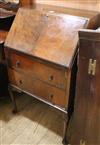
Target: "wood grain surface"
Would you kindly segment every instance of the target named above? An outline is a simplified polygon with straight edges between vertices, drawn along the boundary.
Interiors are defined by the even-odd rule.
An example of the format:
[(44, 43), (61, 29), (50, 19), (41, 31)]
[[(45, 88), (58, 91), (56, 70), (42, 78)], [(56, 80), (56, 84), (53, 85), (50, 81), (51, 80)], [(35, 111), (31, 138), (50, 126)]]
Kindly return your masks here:
[(65, 67), (70, 67), (73, 57), (75, 53), (78, 40), (78, 30), (82, 28), (83, 28), (87, 21), (85, 18), (83, 18), (67, 15), (54, 13), (54, 14), (41, 11), (34, 10), (28, 9), (19, 9), (19, 10), (16, 17), (11, 29), (6, 40), (5, 45), (5, 46), (21, 52), (26, 53), (35, 57), (36, 57), (61, 65)]
[[(100, 71), (100, 46), (100, 33), (98, 29), (96, 28), (100, 27), (100, 15), (98, 15), (94, 26), (94, 30), (81, 30), (79, 33), (80, 42), (79, 53), (79, 58), (78, 62), (79, 67), (78, 71), (76, 95), (75, 103), (74, 108), (75, 108), (74, 113), (68, 127), (69, 128), (68, 133), (69, 141), (71, 144), (72, 145), (80, 145), (80, 141), (82, 141), (87, 145), (99, 145), (100, 143), (100, 90), (100, 79), (99, 75)], [(95, 72), (93, 75), (91, 71), (89, 74), (89, 62), (91, 58), (94, 63), (94, 60), (96, 60), (96, 65)]]

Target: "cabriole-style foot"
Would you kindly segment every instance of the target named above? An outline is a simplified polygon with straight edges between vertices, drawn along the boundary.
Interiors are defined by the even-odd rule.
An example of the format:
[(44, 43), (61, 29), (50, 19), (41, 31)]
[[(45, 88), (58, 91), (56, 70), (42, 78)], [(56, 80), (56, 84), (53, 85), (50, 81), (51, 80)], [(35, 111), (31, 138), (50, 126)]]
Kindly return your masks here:
[(18, 113), (18, 110), (17, 109), (13, 109), (12, 112), (14, 114)]
[(70, 145), (65, 137), (62, 142), (63, 145)]
[(12, 91), (12, 88), (10, 86), (8, 87), (10, 96), (13, 104), (13, 109), (12, 113), (15, 114), (18, 112), (16, 102), (15, 98)]

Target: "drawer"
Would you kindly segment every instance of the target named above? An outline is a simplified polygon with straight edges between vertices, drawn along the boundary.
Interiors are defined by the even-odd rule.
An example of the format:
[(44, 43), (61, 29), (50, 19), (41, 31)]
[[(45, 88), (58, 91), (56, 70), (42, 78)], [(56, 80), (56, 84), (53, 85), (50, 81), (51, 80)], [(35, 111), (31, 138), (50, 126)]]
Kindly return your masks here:
[(11, 53), (9, 57), (9, 66), (14, 69), (18, 71), (18, 70), (23, 72), (24, 73), (32, 76), (33, 77), (37, 77), (35, 78), (46, 82), (47, 83), (48, 83), (62, 89), (65, 89), (66, 88), (67, 80), (67, 75), (64, 69), (60, 69), (53, 67), (47, 65), (49, 64), (44, 64), (39, 62), (36, 60), (32, 60), (28, 57), (15, 54), (16, 53)]
[(20, 88), (21, 89), (34, 95), (53, 104), (64, 108), (66, 105), (67, 107), (68, 101), (68, 97), (66, 95), (65, 91), (61, 89), (55, 87), (47, 84), (39, 80), (31, 78), (32, 77), (23, 74), (11, 69), (9, 69), (9, 77), (10, 83)]

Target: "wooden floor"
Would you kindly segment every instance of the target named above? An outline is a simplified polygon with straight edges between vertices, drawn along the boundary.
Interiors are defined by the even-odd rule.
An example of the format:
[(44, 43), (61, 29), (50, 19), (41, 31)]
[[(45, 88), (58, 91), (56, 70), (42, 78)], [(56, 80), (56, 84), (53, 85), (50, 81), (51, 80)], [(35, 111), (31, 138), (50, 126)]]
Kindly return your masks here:
[(19, 107), (19, 113), (15, 115), (13, 115), (11, 111), (12, 109), (12, 105), (10, 100), (8, 98), (6, 101), (2, 100), (2, 102), (0, 99), (0, 145), (62, 145), (62, 139), (63, 125), (62, 116), (61, 112), (57, 111), (58, 110), (53, 109), (47, 105), (29, 96), (24, 94), (25, 95), (20, 94), (16, 94), (17, 102), (17, 103)]

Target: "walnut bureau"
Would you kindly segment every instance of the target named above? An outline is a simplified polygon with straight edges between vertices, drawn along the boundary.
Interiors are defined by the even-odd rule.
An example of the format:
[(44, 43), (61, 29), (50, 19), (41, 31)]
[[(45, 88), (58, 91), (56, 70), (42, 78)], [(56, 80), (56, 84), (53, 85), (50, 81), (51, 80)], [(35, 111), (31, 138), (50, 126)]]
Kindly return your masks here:
[[(76, 67), (75, 69), (76, 63), (77, 50), (78, 34), (78, 30), (84, 28), (88, 24), (88, 19), (85, 18), (68, 15), (55, 13), (36, 10), (23, 8), (20, 8), (17, 14), (13, 24), (5, 42), (5, 51), (8, 67), (9, 83), (9, 87), (10, 93), (13, 99), (14, 105), (14, 111), (17, 111), (17, 108), (14, 96), (12, 94), (12, 88), (16, 88), (50, 105), (51, 106), (56, 108), (66, 114), (67, 117), (68, 110), (71, 106), (71, 101), (73, 102), (74, 97), (73, 93), (75, 89), (75, 85)], [(64, 130), (64, 141), (66, 141), (66, 127), (67, 123), (65, 123)]]

